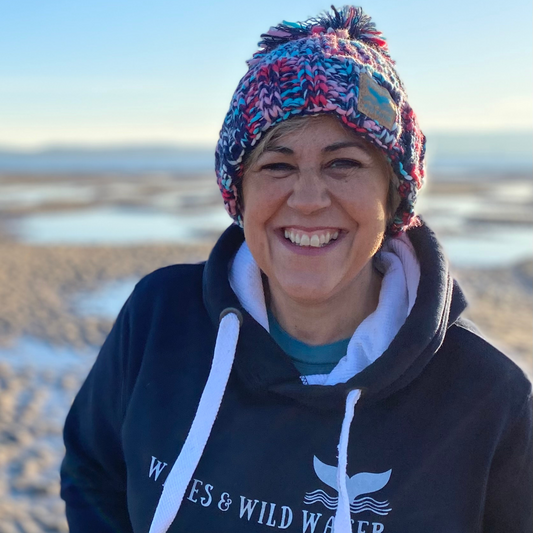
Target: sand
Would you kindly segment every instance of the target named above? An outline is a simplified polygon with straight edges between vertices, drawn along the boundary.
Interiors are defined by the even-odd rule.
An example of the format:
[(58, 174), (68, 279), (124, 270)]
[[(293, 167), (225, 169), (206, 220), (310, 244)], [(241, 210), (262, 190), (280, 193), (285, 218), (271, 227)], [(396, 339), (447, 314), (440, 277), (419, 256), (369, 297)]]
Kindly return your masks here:
[[(29, 533), (67, 531), (63, 503), (59, 497), (59, 465), (63, 454), (62, 429), (67, 411), (113, 321), (111, 317), (79, 316), (72, 311), (77, 295), (114, 280), (141, 276), (159, 267), (178, 262), (198, 262), (207, 256), (210, 246), (190, 246), (185, 249), (174, 246), (119, 248), (32, 247), (12, 242), (0, 243), (0, 302), (0, 360), (4, 354), (0, 367), (0, 533), (23, 532)], [(43, 346), (50, 345), (52, 356), (56, 351), (57, 361), (51, 361), (43, 351)], [(33, 360), (27, 361), (27, 350), (35, 352)], [(78, 360), (66, 357), (73, 349)], [(19, 347), (21, 339), (28, 340)]]
[[(206, 258), (210, 245), (187, 247), (172, 245), (117, 247), (31, 246), (9, 241), (0, 242), (0, 353), (5, 355), (0, 367), (0, 533), (23, 532), (27, 533), (67, 531), (63, 504), (59, 497), (59, 466), (63, 452), (61, 433), (66, 412), (113, 320), (109, 317), (76, 314), (76, 295), (93, 290), (114, 280), (138, 278), (158, 267), (178, 262), (195, 262)], [(471, 302), (471, 306), (467, 314), (495, 344), (509, 353), (524, 369), (533, 374), (533, 261), (507, 268), (488, 270), (461, 270), (456, 272)], [(43, 351), (36, 350), (35, 359), (26, 364), (22, 359), (36, 342), (39, 347), (52, 346), (50, 352), (56, 359), (51, 365)]]

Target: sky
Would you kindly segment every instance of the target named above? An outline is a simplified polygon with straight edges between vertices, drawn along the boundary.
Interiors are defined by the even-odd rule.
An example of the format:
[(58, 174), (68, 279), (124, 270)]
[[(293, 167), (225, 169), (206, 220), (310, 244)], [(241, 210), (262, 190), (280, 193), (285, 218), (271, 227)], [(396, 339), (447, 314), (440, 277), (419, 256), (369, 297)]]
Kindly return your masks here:
[[(248, 0), (197, 1), (169, 0), (0, 0), (2, 15), (0, 22), (0, 147), (30, 149), (59, 145), (171, 144), (214, 146), (232, 94), (246, 69), (245, 61), (255, 52), (261, 34), (283, 20), (304, 20), (329, 7), (328, 1), (302, 0), (271, 0), (259, 3)], [(425, 132), (516, 132), (533, 129), (533, 6), (530, 0), (498, 2), (491, 0), (361, 0), (361, 4), (388, 40), (390, 52), (407, 89), (410, 102)]]

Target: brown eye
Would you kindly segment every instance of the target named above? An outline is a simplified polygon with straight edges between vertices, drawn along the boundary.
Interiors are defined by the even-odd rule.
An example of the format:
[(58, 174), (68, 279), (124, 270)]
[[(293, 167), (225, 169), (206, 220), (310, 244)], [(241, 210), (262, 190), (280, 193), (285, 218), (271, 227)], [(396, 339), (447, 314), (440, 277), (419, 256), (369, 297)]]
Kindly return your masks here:
[(274, 175), (286, 175), (292, 172), (296, 168), (288, 163), (271, 163), (262, 166), (260, 170), (268, 172)]
[(263, 166), (262, 169), (275, 170), (290, 170), (294, 167), (286, 163), (272, 163)]
[(363, 165), (359, 161), (350, 159), (336, 159), (331, 162), (328, 166), (333, 169), (338, 169), (340, 170), (345, 169), (349, 170), (350, 169), (359, 168)]

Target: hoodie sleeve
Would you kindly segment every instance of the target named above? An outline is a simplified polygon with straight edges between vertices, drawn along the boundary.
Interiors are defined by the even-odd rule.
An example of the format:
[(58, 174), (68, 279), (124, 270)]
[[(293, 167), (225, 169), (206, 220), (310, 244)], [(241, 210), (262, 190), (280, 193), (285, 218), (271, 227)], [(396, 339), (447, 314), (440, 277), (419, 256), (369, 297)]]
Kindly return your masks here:
[(121, 429), (125, 406), (124, 384), (131, 344), (130, 335), (131, 296), (122, 309), (87, 378), (74, 401), (65, 423), (64, 438), (66, 452), (61, 468), (61, 497), (65, 500), (67, 519), (71, 533), (116, 532), (127, 533), (132, 531), (127, 509), (126, 492), (126, 472), (121, 443)]
[(524, 533), (533, 531), (533, 427), (531, 385), (528, 383), (529, 391), (526, 400), (521, 403), (511, 415), (511, 421), (503, 433), (494, 457), (488, 483), (483, 532), (488, 533)]

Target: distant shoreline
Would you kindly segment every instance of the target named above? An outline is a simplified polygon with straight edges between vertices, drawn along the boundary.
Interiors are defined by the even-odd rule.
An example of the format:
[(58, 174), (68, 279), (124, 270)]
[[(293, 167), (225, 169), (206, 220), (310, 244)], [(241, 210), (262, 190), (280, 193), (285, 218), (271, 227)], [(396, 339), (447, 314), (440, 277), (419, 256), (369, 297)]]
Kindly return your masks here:
[[(115, 144), (102, 145), (47, 146), (31, 149), (0, 147), (0, 174), (11, 173), (21, 174), (28, 173), (42, 174), (59, 173), (128, 173), (132, 174), (156, 172), (179, 173), (200, 173), (213, 172), (215, 164), (215, 146), (187, 146), (170, 143), (162, 144)], [(447, 179), (462, 174), (483, 175), (489, 179), (498, 174), (522, 174), (533, 177), (533, 129), (514, 132), (428, 132), (427, 137), (426, 163), (430, 175), (434, 175), (436, 179)]]
[[(183, 181), (190, 180), (216, 180), (214, 166), (202, 168), (191, 165), (191, 168), (154, 168), (150, 169), (142, 168), (124, 168), (120, 167), (105, 169), (77, 169), (49, 170), (41, 168), (37, 171), (33, 169), (3, 169), (0, 164), (0, 184), (10, 183), (29, 182), (41, 183), (46, 180), (60, 182), (71, 180), (90, 179), (100, 180), (114, 178), (143, 179), (151, 176)], [(499, 168), (459, 167), (451, 166), (446, 168), (429, 166), (426, 172), (426, 185), (437, 184), (463, 184), (464, 188), (471, 184), (487, 184), (505, 181), (528, 182), (533, 179), (533, 164), (531, 167), (503, 169)]]

